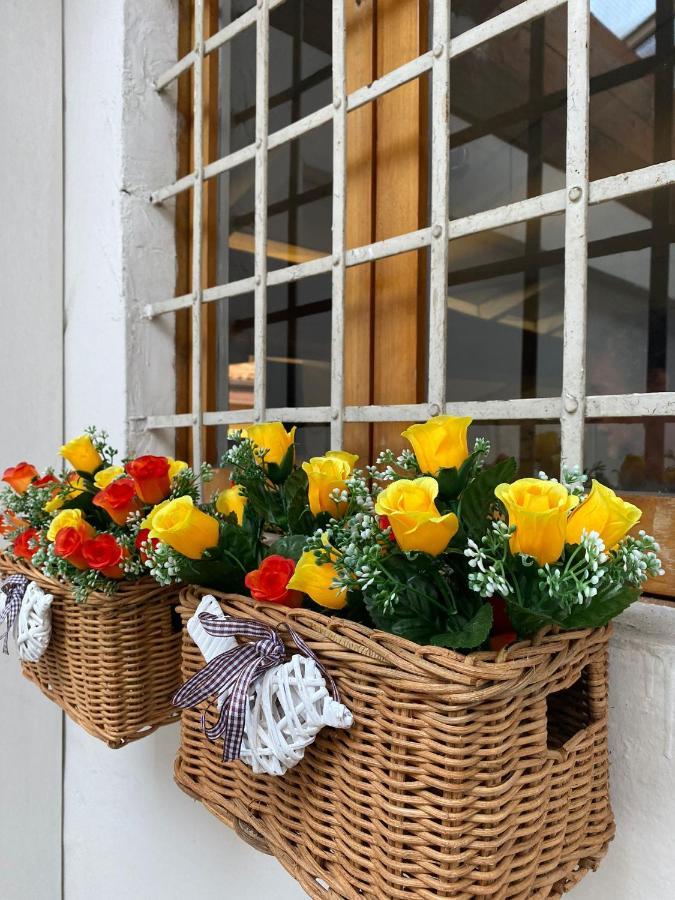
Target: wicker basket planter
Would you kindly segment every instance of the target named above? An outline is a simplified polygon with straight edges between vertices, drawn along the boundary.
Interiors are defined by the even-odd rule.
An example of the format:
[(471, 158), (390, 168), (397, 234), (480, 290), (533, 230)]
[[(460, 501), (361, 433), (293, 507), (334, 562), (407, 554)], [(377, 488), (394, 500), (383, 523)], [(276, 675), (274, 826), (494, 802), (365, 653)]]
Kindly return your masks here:
[[(247, 840), (275, 855), (311, 897), (366, 898), (413, 900), (560, 897), (600, 862), (614, 831), (608, 795), (607, 715), (607, 645), (610, 628), (544, 635), (501, 652), (464, 656), (439, 648), (425, 647), (342, 620), (311, 612), (256, 605), (244, 597), (217, 595), (224, 611), (279, 627), (288, 618), (337, 681), (342, 698), (355, 715), (351, 731), (324, 730), (298, 766), (283, 777), (255, 776), (242, 762), (223, 763), (221, 743), (211, 744), (201, 730), (201, 709), (183, 711), (182, 738), (174, 772), (178, 785)], [(205, 664), (184, 627), (182, 672), (185, 680)], [(185, 623), (207, 590), (189, 588), (182, 593), (179, 610)]]
[(114, 749), (146, 736), (161, 726), (177, 720), (177, 713), (171, 704), (172, 694), (180, 683), (180, 629), (175, 614), (176, 590), (160, 587), (150, 580), (136, 584), (124, 583), (113, 597), (93, 592), (84, 604), (76, 604), (68, 586), (48, 578), (27, 563), (12, 560), (0, 553), (0, 577), (22, 573), (53, 595), (51, 642), (39, 663), (22, 663), (23, 674), (38, 686), (44, 694), (62, 708), (75, 723)]

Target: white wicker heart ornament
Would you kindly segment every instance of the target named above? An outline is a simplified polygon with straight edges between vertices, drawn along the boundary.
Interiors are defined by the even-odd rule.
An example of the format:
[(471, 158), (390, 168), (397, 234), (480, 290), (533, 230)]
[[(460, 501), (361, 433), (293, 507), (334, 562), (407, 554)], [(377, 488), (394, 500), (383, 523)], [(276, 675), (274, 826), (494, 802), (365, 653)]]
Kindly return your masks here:
[[(246, 703), (245, 722), (240, 757), (256, 774), (283, 775), (302, 760), (306, 747), (310, 745), (324, 726), (347, 729), (353, 724), (353, 717), (347, 707), (332, 698), (324, 677), (316, 661), (300, 654), (294, 654), (291, 659), (267, 671), (251, 685)], [(213, 597), (206, 596), (187, 625), (188, 632), (201, 651), (207, 663), (238, 646), (235, 638), (208, 635), (198, 617), (202, 613), (209, 613), (223, 619), (227, 618)], [(219, 708), (228, 695), (227, 691), (218, 696)]]
[[(11, 620), (10, 626), (15, 638), (20, 659), (25, 662), (38, 662), (44, 654), (50, 642), (52, 627), (51, 605), (53, 600), (53, 596), (44, 592), (36, 582), (29, 582), (25, 588), (18, 610)], [(0, 613), (4, 611), (8, 602), (8, 597), (4, 591), (0, 591)]]

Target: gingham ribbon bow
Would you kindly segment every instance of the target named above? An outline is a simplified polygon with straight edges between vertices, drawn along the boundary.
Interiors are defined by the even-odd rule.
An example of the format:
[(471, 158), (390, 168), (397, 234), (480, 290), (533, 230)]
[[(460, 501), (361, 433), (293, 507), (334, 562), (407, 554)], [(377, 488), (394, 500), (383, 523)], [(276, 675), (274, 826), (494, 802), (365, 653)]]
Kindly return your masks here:
[[(217, 697), (231, 687), (232, 689), (222, 705), (218, 720), (214, 726), (207, 728), (203, 712), (201, 723), (206, 736), (213, 742), (222, 735), (224, 740), (224, 761), (239, 759), (246, 720), (247, 697), (252, 683), (267, 671), (283, 663), (285, 659), (285, 647), (275, 629), (252, 620), (229, 617), (222, 618), (205, 612), (199, 615), (200, 622), (207, 633), (216, 636), (253, 638), (252, 642), (242, 644), (216, 657), (184, 684), (173, 697), (172, 703), (179, 708), (192, 708), (210, 697)], [(316, 656), (294, 630), (286, 626), (293, 641), (302, 654), (314, 660), (322, 674), (334, 699), (339, 702), (337, 687)]]
[(6, 622), (6, 630), (3, 642), (3, 653), (8, 655), (8, 639), (20, 610), (27, 589), (30, 581), (25, 575), (13, 575), (6, 578), (0, 586), (0, 590), (4, 592), (6, 600), (4, 608), (0, 613), (0, 625)]

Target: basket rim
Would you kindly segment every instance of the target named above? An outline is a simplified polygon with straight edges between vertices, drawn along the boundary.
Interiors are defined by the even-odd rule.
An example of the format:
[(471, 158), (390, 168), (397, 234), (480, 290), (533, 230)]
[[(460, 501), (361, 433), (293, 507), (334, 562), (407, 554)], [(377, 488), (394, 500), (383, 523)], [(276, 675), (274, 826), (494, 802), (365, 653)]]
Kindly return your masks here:
[[(254, 610), (263, 611), (274, 627), (282, 627), (287, 622), (304, 637), (318, 641), (333, 641), (351, 651), (417, 679), (422, 676), (427, 686), (430, 677), (439, 681), (438, 690), (446, 689), (449, 679), (456, 684), (459, 679), (475, 687), (477, 681), (490, 681), (501, 689), (507, 683), (516, 681), (521, 684), (527, 673), (544, 665), (555, 665), (556, 658), (565, 659), (580, 645), (605, 646), (612, 632), (611, 622), (600, 628), (565, 631), (555, 628), (544, 629), (532, 638), (516, 642), (498, 651), (481, 651), (465, 654), (446, 648), (429, 645), (420, 645), (404, 638), (345, 619), (330, 617), (308, 609), (297, 609), (256, 601), (243, 595), (223, 592), (202, 587), (187, 585), (180, 590), (178, 611), (192, 613), (201, 598), (210, 595), (220, 600), (242, 603)], [(485, 687), (480, 690), (481, 697), (485, 697)]]
[[(122, 581), (113, 593), (107, 594), (100, 591), (92, 591), (85, 602), (75, 604), (79, 606), (107, 606), (113, 604), (118, 606), (122, 603), (135, 601), (140, 597), (157, 596), (167, 594), (178, 594), (181, 588), (179, 584), (164, 586), (158, 584), (151, 577), (145, 577), (136, 581)], [(38, 582), (50, 592), (57, 596), (72, 592), (72, 584), (67, 581), (61, 581), (48, 576), (26, 560), (13, 558), (7, 551), (0, 551), (0, 578), (4, 570), (11, 569), (14, 573), (23, 575), (33, 581)]]

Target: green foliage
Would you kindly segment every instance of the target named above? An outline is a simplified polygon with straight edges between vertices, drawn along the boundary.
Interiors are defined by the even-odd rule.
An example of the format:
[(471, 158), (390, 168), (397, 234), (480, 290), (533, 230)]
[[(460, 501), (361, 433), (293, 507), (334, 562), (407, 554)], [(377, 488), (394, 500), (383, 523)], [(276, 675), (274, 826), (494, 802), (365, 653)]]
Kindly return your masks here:
[(489, 525), (491, 510), (495, 503), (494, 491), (498, 484), (512, 481), (516, 474), (516, 461), (512, 458), (507, 458), (481, 470), (465, 489), (461, 497), (459, 509), (459, 515), (465, 535), (470, 538), (479, 539), (487, 530)]

